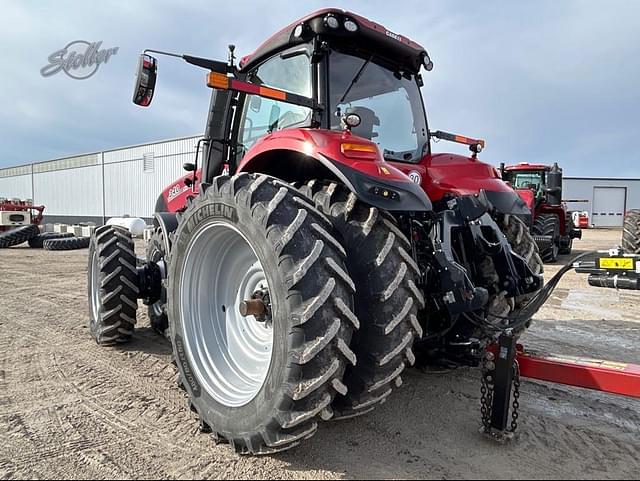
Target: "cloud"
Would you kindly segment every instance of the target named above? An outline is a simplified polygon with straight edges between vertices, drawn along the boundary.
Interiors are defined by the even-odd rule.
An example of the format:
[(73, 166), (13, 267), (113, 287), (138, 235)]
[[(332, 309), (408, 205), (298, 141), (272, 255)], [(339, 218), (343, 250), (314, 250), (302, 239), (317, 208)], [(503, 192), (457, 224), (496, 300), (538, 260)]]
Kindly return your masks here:
[[(559, 161), (569, 175), (638, 175), (634, 149), (640, 127), (637, 113), (640, 108), (640, 31), (637, 27), (640, 2), (612, 1), (604, 8), (596, 1), (479, 2), (457, 1), (438, 2), (413, 0), (402, 2), (343, 2), (340, 6), (362, 14), (425, 45), (434, 60), (435, 70), (425, 75), (426, 84), (423, 90), (430, 127), (488, 139), (483, 158), (491, 162)], [(204, 71), (161, 57), (155, 105), (143, 110), (131, 104), (133, 78), (138, 52), (148, 47), (226, 59), (227, 44), (237, 44), (238, 57), (250, 52), (279, 28), (325, 4), (318, 1), (222, 2), (119, 1), (103, 2), (3, 2), (0, 31), (4, 67), (0, 88), (0, 167), (202, 132), (207, 112), (209, 91), (204, 84)], [(61, 74), (45, 79), (38, 74), (52, 52), (77, 39), (103, 42), (103, 48), (118, 46), (120, 51), (89, 80), (75, 81)], [(440, 142), (434, 149), (438, 151), (466, 152), (462, 146)]]

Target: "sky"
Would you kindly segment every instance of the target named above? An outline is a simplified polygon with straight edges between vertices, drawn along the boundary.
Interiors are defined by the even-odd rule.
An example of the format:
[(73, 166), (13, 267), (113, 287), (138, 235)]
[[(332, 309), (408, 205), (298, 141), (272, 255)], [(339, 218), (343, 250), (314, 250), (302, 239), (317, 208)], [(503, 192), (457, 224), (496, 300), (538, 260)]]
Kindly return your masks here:
[[(205, 84), (204, 71), (171, 58), (159, 57), (157, 90), (151, 108), (136, 107), (131, 100), (138, 55), (145, 47), (226, 60), (227, 44), (235, 43), (238, 58), (254, 50), (260, 43), (285, 25), (321, 7), (332, 6), (354, 11), (424, 45), (434, 62), (434, 70), (424, 74), (423, 94), (430, 128), (486, 139), (487, 145), (480, 158), (492, 164), (525, 162), (560, 163), (567, 176), (640, 176), (638, 146), (640, 135), (640, 1), (495, 1), (433, 0), (324, 2), (283, 0), (226, 2), (192, 0), (185, 2), (154, 0), (83, 2), (71, 1), (0, 0), (0, 46), (2, 50), (0, 84), (0, 168), (99, 150), (203, 133), (210, 92)], [(44, 79), (40, 73), (50, 55), (74, 40), (103, 41), (102, 48), (119, 48), (88, 80), (73, 80), (62, 72)], [(433, 147), (435, 152), (469, 152), (462, 146), (441, 141)]]

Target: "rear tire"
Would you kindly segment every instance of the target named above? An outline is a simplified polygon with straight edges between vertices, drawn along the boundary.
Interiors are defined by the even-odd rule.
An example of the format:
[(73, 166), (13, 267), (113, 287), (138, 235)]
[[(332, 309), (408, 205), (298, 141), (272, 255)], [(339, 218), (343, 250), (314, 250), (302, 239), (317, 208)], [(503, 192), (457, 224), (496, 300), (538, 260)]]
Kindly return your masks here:
[[(217, 439), (229, 441), (238, 453), (268, 454), (289, 449), (316, 433), (319, 419), (326, 420), (332, 417), (331, 403), (337, 393), (346, 391), (342, 379), (346, 365), (357, 360), (348, 346), (357, 322), (352, 310), (354, 285), (346, 270), (344, 250), (335, 237), (331, 223), (298, 191), (279, 180), (268, 176), (243, 173), (232, 177), (221, 176), (214, 179), (212, 185), (192, 201), (180, 218), (168, 262), (169, 270), (167, 281), (168, 311), (172, 342), (181, 382), (187, 391), (192, 409), (198, 413), (203, 429), (211, 429)], [(264, 323), (250, 315), (243, 317), (239, 314), (239, 302), (255, 288), (266, 289), (272, 314)], [(246, 346), (254, 346), (251, 357)]]
[(419, 268), (410, 255), (412, 245), (397, 226), (394, 219), (386, 212), (359, 202), (356, 196), (345, 187), (336, 183), (329, 184), (312, 181), (299, 189), (315, 202), (316, 206), (328, 216), (341, 236), (347, 253), (347, 267), (356, 284), (355, 314), (363, 322), (350, 344), (358, 360), (356, 365), (347, 367), (345, 378), (348, 394), (337, 396), (334, 402), (335, 419), (348, 418), (366, 414), (385, 401), (392, 391), (402, 383), (401, 374), (407, 365), (414, 365), (415, 359), (412, 348), (415, 339), (422, 336), (422, 329), (417, 318), (418, 309), (424, 308), (424, 297), (416, 286), (416, 279), (419, 275)]
[(0, 232), (0, 248), (7, 248), (19, 245), (39, 235), (40, 232), (38, 226), (32, 224), (3, 232)]
[(624, 222), (622, 244), (624, 250), (629, 253), (640, 254), (640, 209), (634, 209), (627, 212)]
[(547, 236), (551, 236), (553, 240), (551, 244), (539, 247), (540, 255), (541, 258), (544, 263), (555, 263), (557, 260), (560, 248), (560, 226), (558, 217), (553, 214), (541, 214), (535, 218), (532, 230), (534, 235)]
[(96, 230), (90, 241), (88, 277), (89, 321), (90, 332), (99, 345), (106, 346), (129, 341), (132, 337), (136, 320), (137, 300), (139, 292), (134, 243), (128, 230), (117, 226), (103, 226)]

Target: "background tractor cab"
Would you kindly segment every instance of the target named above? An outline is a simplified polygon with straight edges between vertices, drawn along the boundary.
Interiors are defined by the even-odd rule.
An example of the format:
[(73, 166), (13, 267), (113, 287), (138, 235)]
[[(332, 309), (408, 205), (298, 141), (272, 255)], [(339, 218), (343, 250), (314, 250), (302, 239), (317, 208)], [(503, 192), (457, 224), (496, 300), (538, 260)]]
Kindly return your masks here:
[(562, 199), (562, 187), (563, 175), (562, 170), (556, 162), (551, 166), (536, 164), (521, 163), (516, 165), (507, 166), (501, 164), (502, 178), (513, 187), (531, 211), (528, 222), (540, 249), (544, 261), (551, 262), (556, 262), (558, 254), (571, 254), (573, 238), (581, 238), (582, 234), (580, 229), (575, 228), (571, 215)]

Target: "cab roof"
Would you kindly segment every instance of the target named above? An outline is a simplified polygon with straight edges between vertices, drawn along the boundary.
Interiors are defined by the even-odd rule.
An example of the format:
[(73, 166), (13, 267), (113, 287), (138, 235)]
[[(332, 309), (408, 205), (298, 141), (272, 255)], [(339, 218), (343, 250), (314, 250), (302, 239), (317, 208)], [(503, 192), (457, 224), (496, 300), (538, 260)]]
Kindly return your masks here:
[[(273, 35), (256, 49), (253, 53), (242, 58), (239, 65), (241, 71), (247, 71), (274, 55), (288, 48), (305, 43), (318, 36), (329, 41), (330, 45), (341, 45), (370, 53), (392, 65), (399, 70), (407, 70), (413, 73), (418, 73), (424, 62), (429, 60), (426, 50), (419, 44), (403, 36), (390, 31), (383, 26), (354, 13), (335, 8), (325, 8), (317, 11), (297, 20)], [(357, 25), (357, 30), (353, 32), (346, 30), (345, 24), (349, 19)], [(338, 21), (338, 26), (331, 29), (326, 20), (331, 17), (335, 17)]]

